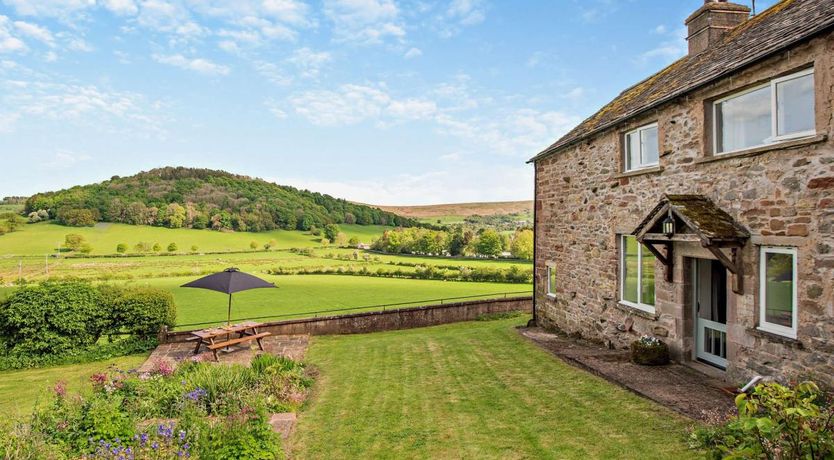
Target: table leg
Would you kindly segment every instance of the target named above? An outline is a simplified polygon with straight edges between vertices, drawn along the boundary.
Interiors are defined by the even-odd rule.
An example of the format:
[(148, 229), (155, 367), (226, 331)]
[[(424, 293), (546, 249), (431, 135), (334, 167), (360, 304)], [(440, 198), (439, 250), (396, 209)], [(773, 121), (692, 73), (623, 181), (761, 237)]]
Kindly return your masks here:
[(198, 354), (203, 341), (203, 340), (201, 337), (197, 342), (195, 347), (194, 352), (195, 355)]

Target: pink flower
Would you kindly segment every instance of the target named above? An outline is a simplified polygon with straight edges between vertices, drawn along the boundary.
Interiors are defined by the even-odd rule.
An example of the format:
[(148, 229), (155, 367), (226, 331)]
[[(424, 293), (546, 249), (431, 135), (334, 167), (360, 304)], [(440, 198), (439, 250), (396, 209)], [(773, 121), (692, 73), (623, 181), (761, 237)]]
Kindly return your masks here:
[(63, 381), (57, 381), (53, 388), (54, 393), (59, 397), (62, 398), (66, 396), (66, 383)]
[(164, 376), (169, 376), (173, 374), (174, 369), (172, 365), (167, 360), (159, 359), (154, 362), (154, 372), (159, 375)]

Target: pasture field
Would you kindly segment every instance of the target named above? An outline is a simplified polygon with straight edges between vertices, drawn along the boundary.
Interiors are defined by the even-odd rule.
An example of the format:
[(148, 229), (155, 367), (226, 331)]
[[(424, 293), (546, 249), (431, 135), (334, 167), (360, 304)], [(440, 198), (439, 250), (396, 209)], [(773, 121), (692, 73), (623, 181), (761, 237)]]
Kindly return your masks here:
[[(122, 224), (99, 223), (94, 227), (68, 227), (48, 222), (24, 225), (19, 231), (0, 236), (0, 255), (42, 255), (55, 253), (62, 245), (67, 234), (78, 234), (84, 236), (93, 249), (92, 254), (115, 254), (117, 244), (124, 243), (128, 245), (128, 253), (133, 253), (135, 245), (140, 242), (159, 243), (164, 251), (170, 243), (176, 243), (180, 253), (189, 252), (192, 245), (196, 245), (199, 252), (221, 252), (250, 250), (250, 242), (255, 241), (260, 248), (271, 240), (278, 242), (276, 248), (300, 248), (320, 246), (320, 237), (314, 236), (306, 232), (282, 230), (255, 233), (247, 232), (223, 232), (208, 230), (180, 229), (146, 226), (137, 226)], [(341, 230), (350, 237), (356, 236), (360, 241), (368, 243), (391, 227), (375, 226), (340, 225)]]
[(302, 459), (337, 458), (550, 458), (569, 459), (608, 458), (638, 459), (699, 458), (698, 452), (687, 449), (686, 430), (690, 422), (675, 413), (579, 369), (573, 368), (519, 336), (514, 327), (525, 324), (527, 316), (495, 321), (480, 321), (409, 330), (359, 335), (315, 337), (305, 359), (319, 370), (311, 400), (304, 408), (291, 441), (292, 457)]
[(533, 201), (512, 201), (510, 202), (483, 202), (409, 206), (375, 206), (383, 210), (407, 217), (429, 220), (441, 218), (459, 217), (461, 221), (466, 217), (474, 215), (487, 216), (503, 214), (531, 213), (533, 208)]
[(0, 213), (11, 212), (19, 213), (20, 212), (24, 209), (24, 205), (10, 204), (0, 204)]
[[(260, 289), (243, 292), (233, 295), (232, 318), (254, 318), (281, 314), (273, 320), (310, 317), (314, 311), (360, 307), (371, 307), (330, 314), (339, 314), (378, 310), (377, 304), (406, 303), (403, 307), (431, 304), (435, 300), (454, 297), (473, 296), (480, 298), (490, 298), (505, 292), (532, 293), (530, 285), (377, 278), (354, 276), (321, 275), (287, 276), (259, 275), (267, 280), (276, 283), (278, 289)], [(127, 283), (131, 285), (158, 287), (173, 293), (177, 307), (177, 324), (183, 324), (208, 322), (212, 325), (225, 323), (227, 315), (227, 295), (200, 289), (178, 287), (194, 278), (159, 278)], [(182, 327), (178, 329), (194, 329), (194, 327)]]

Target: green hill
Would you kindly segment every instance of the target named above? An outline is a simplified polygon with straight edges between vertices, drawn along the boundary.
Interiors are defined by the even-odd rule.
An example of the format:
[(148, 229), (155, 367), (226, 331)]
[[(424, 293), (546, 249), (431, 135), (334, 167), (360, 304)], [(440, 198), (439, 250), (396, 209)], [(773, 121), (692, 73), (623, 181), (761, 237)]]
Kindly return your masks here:
[(293, 230), (307, 230), (333, 223), (340, 224), (403, 226), (417, 225), (416, 221), (376, 208), (350, 202), (327, 195), (275, 184), (259, 179), (213, 170), (178, 167), (165, 167), (144, 172), (128, 177), (115, 177), (101, 183), (74, 187), (58, 191), (35, 194), (26, 200), (24, 212), (28, 213), (44, 210), (61, 224), (75, 226), (90, 226), (98, 222), (107, 222), (166, 227), (244, 231)]

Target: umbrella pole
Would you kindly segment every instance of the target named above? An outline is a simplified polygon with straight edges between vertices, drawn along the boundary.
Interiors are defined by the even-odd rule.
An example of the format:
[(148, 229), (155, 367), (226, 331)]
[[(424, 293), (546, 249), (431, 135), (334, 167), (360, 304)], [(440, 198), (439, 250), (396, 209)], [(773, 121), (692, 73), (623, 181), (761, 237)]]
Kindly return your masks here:
[(230, 292), (229, 297), (228, 308), (227, 321), (227, 325), (230, 325), (231, 323), (231, 319), (230, 321), (231, 315), (232, 295)]

